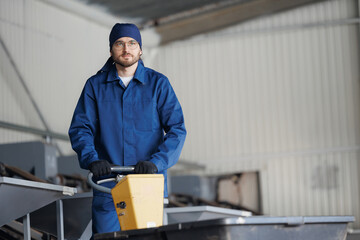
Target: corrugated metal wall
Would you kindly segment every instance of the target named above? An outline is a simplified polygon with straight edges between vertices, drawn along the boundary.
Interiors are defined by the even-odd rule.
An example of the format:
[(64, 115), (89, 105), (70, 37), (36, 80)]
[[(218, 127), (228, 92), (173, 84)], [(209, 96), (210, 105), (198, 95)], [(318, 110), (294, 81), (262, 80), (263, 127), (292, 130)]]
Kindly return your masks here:
[[(76, 103), (86, 79), (97, 71), (109, 56), (108, 41), (109, 28), (95, 23), (43, 1), (29, 0), (1, 0), (0, 5), (0, 37), (4, 45), (0, 45), (0, 99), (0, 120), (21, 125), (45, 130), (45, 127), (34, 108), (19, 79), (20, 75), (43, 115), (51, 131), (66, 134)], [(0, 129), (0, 143), (24, 141), (38, 139), (34, 136), (4, 129)], [(72, 152), (69, 143), (63, 143), (65, 151)], [(20, 74), (17, 74), (10, 62), (11, 58)]]
[[(246, 170), (260, 170), (264, 214), (279, 215), (353, 215), (360, 220), (359, 177), (359, 41), (358, 8), (357, 1), (349, 0), (336, 0), (323, 2), (241, 24), (218, 32), (171, 44), (162, 48), (154, 62), (154, 67), (165, 74), (170, 78), (184, 109), (188, 136), (182, 156), (183, 160), (204, 164), (208, 174), (238, 172)], [(353, 226), (360, 227), (359, 221)]]

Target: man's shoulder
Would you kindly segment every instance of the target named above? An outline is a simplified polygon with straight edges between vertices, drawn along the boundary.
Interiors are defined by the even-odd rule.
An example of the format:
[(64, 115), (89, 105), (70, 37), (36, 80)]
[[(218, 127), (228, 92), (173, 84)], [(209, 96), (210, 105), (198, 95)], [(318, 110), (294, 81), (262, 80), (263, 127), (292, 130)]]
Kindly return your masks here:
[(148, 77), (152, 79), (152, 80), (163, 81), (168, 81), (168, 78), (163, 74), (151, 68), (145, 67), (144, 68), (145, 72), (147, 76)]
[(92, 84), (98, 84), (103, 82), (107, 79), (108, 73), (109, 72), (103, 71), (99, 71), (99, 72), (95, 74), (89, 78), (88, 79), (87, 81), (91, 83)]

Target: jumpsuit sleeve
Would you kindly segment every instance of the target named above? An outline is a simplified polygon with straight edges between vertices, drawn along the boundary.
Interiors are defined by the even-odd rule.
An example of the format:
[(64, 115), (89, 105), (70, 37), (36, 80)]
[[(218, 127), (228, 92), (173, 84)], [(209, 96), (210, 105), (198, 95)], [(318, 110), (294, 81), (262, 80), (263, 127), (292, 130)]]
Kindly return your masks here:
[(169, 168), (174, 165), (178, 160), (185, 141), (186, 135), (186, 131), (184, 122), (184, 118), (181, 106), (170, 83), (166, 77), (163, 82), (162, 80), (158, 91), (157, 102), (157, 108), (161, 124), (165, 132), (164, 141), (158, 146), (157, 150), (151, 157), (150, 161), (154, 163), (157, 167), (159, 172), (161, 172)]
[(97, 119), (97, 105), (95, 100), (93, 88), (90, 81), (88, 80), (82, 92), (75, 109), (71, 124), (69, 130), (69, 135), (72, 147), (77, 154), (80, 165), (80, 167), (87, 170), (90, 163), (99, 159), (94, 143), (96, 134), (98, 120)]

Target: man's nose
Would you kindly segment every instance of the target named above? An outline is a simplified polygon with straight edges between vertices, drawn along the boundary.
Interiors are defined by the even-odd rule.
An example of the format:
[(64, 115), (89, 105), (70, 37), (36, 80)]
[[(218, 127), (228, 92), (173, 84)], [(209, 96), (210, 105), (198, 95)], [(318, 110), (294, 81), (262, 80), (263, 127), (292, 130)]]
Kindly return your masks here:
[(128, 43), (124, 43), (123, 49), (125, 50), (129, 48)]

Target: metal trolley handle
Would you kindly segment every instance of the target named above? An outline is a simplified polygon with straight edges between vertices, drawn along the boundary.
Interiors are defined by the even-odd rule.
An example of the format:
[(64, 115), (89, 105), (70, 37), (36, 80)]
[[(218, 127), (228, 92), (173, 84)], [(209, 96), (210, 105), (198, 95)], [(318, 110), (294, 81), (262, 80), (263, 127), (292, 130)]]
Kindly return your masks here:
[[(92, 180), (93, 174), (94, 173), (90, 172), (88, 174), (87, 180), (89, 184), (92, 188), (97, 190), (103, 192), (111, 194), (111, 189), (106, 187), (100, 186), (102, 185), (97, 184)], [(126, 173), (133, 172), (134, 172), (135, 167), (133, 166), (115, 166), (110, 168), (112, 172), (121, 173), (128, 172)], [(104, 181), (116, 181), (116, 178), (112, 178), (110, 179)]]

